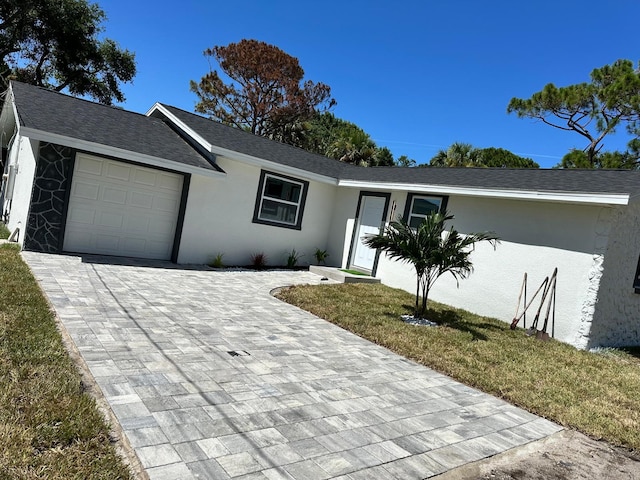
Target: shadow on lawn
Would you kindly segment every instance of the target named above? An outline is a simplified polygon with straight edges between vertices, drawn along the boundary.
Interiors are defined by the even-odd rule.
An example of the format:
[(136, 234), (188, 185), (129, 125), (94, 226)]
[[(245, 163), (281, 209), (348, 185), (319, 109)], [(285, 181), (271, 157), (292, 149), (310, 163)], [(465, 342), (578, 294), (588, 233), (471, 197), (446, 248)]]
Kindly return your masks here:
[[(487, 341), (488, 338), (483, 331), (494, 330), (502, 330), (501, 326), (488, 322), (476, 323), (467, 320), (456, 311), (447, 309), (437, 311), (428, 308), (427, 318), (435, 322), (439, 325), (458, 330), (462, 332), (469, 333), (472, 337), (472, 341)], [(402, 305), (410, 311), (413, 311), (414, 306), (406, 305)]]
[(640, 363), (640, 346), (638, 347), (623, 347), (619, 349), (621, 350), (629, 355), (635, 359)]

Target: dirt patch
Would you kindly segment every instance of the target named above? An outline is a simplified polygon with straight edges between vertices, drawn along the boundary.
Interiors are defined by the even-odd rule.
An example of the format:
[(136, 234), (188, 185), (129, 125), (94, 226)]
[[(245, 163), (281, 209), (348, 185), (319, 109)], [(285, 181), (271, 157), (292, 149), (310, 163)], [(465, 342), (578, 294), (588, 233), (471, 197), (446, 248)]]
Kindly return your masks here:
[(640, 456), (621, 448), (613, 447), (606, 442), (594, 440), (578, 432), (565, 430), (547, 438), (481, 461), (463, 466), (436, 477), (437, 480), (569, 480), (597, 479), (626, 480), (640, 479)]

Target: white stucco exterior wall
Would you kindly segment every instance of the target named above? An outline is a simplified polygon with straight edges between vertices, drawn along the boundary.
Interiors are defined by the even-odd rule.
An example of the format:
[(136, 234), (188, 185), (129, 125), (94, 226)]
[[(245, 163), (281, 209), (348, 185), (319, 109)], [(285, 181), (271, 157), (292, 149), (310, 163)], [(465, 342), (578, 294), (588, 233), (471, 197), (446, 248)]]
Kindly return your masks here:
[(24, 233), (28, 217), (35, 172), (36, 166), (36, 157), (38, 149), (38, 142), (25, 137), (19, 136), (15, 139), (9, 154), (9, 165), (15, 165), (16, 171), (15, 182), (11, 199), (5, 199), (5, 203), (10, 200), (10, 211), (9, 220), (7, 226), (12, 233), (16, 227), (20, 227), (20, 232), (18, 238), (19, 243), (22, 245), (24, 238)]
[(327, 265), (344, 268), (346, 263), (349, 247), (354, 226), (354, 222), (359, 193), (358, 189), (340, 188), (336, 191), (335, 202), (336, 207), (332, 219), (327, 240), (327, 251), (329, 254), (327, 261)]
[(585, 347), (615, 347), (640, 345), (640, 294), (634, 291), (633, 284), (640, 253), (640, 199), (634, 198), (627, 207), (616, 208), (608, 217), (601, 219), (602, 227), (609, 226), (610, 232), (604, 255), (597, 264), (593, 274), (600, 278), (600, 288), (593, 302), (593, 319), (585, 336), (581, 339)]
[[(208, 263), (219, 253), (223, 254), (223, 262), (228, 265), (249, 265), (251, 255), (261, 252), (266, 254), (269, 265), (285, 265), (289, 253), (294, 249), (301, 255), (299, 266), (314, 263), (315, 248), (326, 249), (337, 187), (311, 180), (308, 188), (301, 230), (252, 223), (261, 168), (218, 156), (217, 163), (227, 174), (226, 178), (212, 178), (194, 175), (191, 179), (178, 258), (178, 263)], [(308, 180), (301, 176), (296, 178)]]
[[(588, 291), (597, 280), (591, 274), (598, 237), (596, 233), (599, 215), (603, 207), (554, 203), (465, 197), (449, 197), (448, 211), (454, 215), (453, 226), (462, 233), (493, 231), (502, 239), (496, 250), (487, 243), (477, 245), (472, 255), (474, 271), (468, 279), (461, 281), (458, 289), (452, 276), (446, 275), (438, 279), (429, 298), (479, 314), (494, 317), (509, 322), (513, 319), (524, 273), (528, 274), (529, 299), (547, 275), (549, 277), (557, 266), (558, 272), (555, 324), (555, 338), (576, 345), (576, 337), (583, 323), (584, 305)], [(382, 255), (378, 266), (377, 275), (383, 283), (415, 293), (415, 276), (412, 266), (393, 261)], [(533, 319), (539, 302), (535, 302), (527, 315), (528, 326)]]

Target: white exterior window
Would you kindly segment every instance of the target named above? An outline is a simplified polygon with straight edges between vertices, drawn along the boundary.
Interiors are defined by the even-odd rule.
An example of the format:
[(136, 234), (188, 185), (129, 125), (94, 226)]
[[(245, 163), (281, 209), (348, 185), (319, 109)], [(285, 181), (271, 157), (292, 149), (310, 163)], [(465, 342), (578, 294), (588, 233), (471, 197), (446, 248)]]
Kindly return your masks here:
[(446, 204), (446, 197), (432, 196), (428, 196), (413, 194), (409, 194), (407, 200), (407, 206), (405, 210), (405, 218), (407, 222), (412, 228), (416, 228), (423, 222), (427, 215), (431, 214), (431, 213), (445, 210)]
[(263, 171), (261, 175), (253, 222), (296, 229), (301, 229), (302, 216), (308, 187), (308, 182)]

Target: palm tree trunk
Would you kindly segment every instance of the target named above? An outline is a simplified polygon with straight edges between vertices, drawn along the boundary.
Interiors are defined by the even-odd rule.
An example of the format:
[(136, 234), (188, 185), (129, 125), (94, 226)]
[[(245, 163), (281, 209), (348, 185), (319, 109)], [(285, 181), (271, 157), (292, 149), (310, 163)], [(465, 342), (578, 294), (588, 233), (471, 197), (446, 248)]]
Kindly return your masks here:
[(416, 271), (417, 285), (415, 300), (414, 317), (415, 319), (419, 318), (419, 302), (421, 287), (421, 275), (417, 272)]
[(426, 278), (423, 285), (422, 306), (422, 317), (426, 319), (427, 306), (429, 291), (429, 280), (430, 279)]

